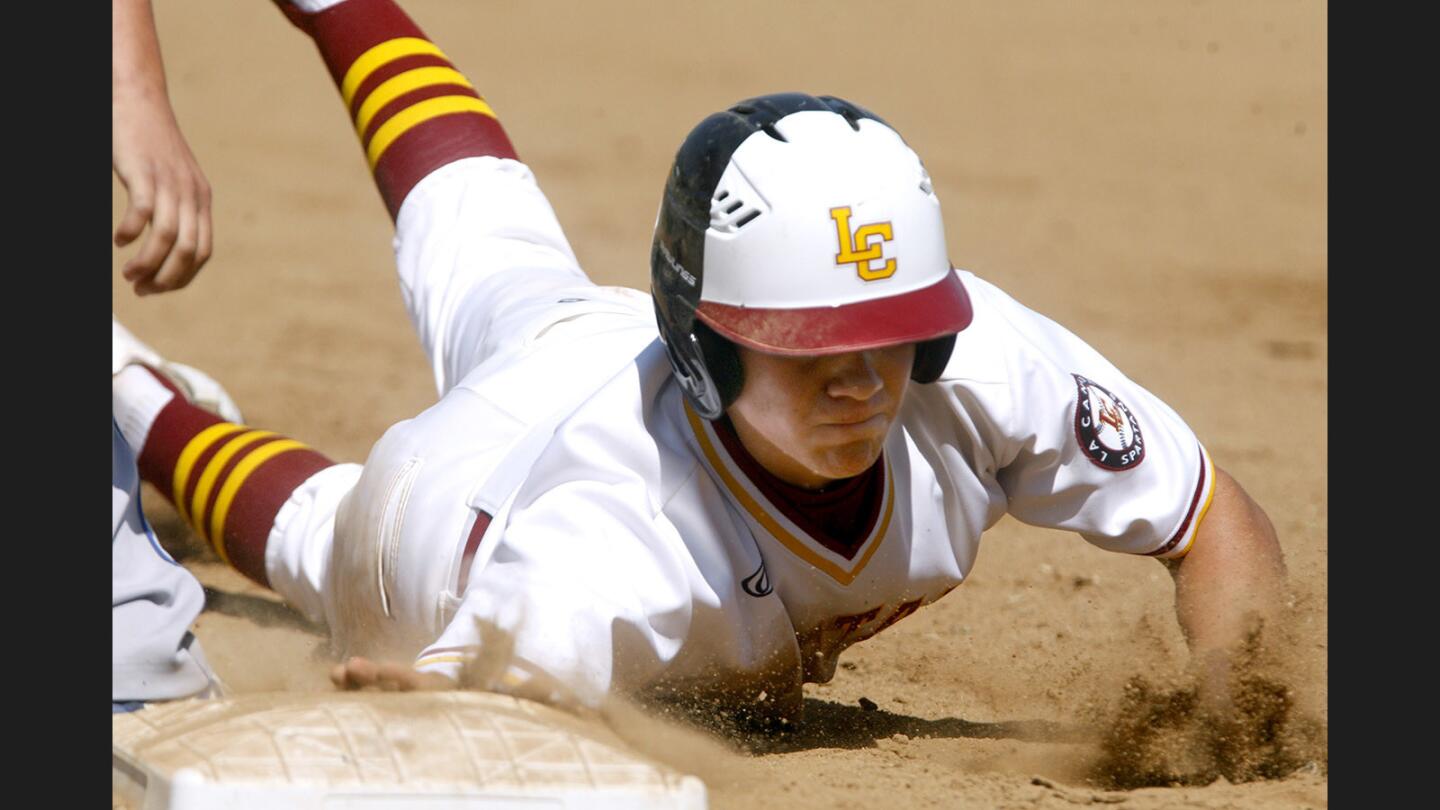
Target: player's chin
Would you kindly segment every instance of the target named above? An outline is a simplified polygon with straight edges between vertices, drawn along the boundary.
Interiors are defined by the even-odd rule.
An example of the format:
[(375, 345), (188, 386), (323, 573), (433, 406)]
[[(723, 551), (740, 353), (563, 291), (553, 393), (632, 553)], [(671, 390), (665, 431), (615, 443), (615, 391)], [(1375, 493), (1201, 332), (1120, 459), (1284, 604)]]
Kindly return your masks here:
[(883, 432), (878, 435), (859, 438), (826, 447), (818, 456), (814, 471), (827, 478), (838, 480), (853, 477), (864, 472), (876, 463), (883, 451), (885, 434)]

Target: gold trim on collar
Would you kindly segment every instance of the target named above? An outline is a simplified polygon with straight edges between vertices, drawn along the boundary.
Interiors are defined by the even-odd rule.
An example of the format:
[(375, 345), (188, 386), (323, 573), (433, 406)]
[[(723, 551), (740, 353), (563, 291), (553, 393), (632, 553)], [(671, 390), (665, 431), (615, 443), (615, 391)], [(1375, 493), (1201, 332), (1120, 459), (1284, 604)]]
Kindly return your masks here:
[(718, 474), (732, 496), (751, 516), (788, 550), (843, 585), (849, 585), (863, 570), (881, 543), (891, 521), (895, 499), (894, 480), (888, 457), (885, 460), (886, 491), (882, 516), (862, 545), (863, 552), (857, 556), (852, 567), (847, 569), (816, 549), (818, 543), (800, 531), (798, 535), (786, 528), (776, 516), (777, 510), (760, 494), (752, 494), (741, 482), (722, 456), (723, 449), (712, 435), (712, 428), (697, 415), (686, 400), (683, 404), (687, 419), (711, 468)]

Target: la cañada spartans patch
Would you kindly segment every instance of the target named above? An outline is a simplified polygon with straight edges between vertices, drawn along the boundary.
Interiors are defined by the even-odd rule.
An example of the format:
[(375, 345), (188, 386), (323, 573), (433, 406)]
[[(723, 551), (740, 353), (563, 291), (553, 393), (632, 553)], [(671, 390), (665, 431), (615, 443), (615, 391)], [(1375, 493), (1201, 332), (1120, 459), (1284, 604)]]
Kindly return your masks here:
[(1091, 461), (1102, 468), (1114, 471), (1130, 469), (1139, 465), (1144, 459), (1144, 442), (1138, 422), (1126, 405), (1105, 388), (1080, 375), (1072, 373), (1078, 389), (1075, 417), (1075, 431), (1080, 448)]

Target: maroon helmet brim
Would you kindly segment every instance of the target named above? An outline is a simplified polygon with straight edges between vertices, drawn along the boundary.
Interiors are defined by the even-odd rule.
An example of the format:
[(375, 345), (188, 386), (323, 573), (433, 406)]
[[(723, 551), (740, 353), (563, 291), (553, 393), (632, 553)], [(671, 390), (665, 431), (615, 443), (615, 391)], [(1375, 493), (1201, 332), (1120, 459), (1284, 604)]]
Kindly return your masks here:
[(873, 299), (846, 305), (788, 309), (740, 307), (701, 301), (696, 316), (719, 334), (736, 343), (761, 352), (785, 355), (817, 355), (842, 353), (929, 340), (962, 331), (970, 324), (973, 314), (970, 300), (957, 273), (952, 270), (944, 279), (931, 286), (885, 298)]

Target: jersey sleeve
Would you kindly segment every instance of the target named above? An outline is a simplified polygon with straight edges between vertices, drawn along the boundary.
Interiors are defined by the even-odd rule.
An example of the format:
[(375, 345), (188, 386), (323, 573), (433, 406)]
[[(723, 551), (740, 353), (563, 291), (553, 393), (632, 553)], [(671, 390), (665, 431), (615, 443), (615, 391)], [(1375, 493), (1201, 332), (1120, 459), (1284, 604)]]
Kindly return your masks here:
[(1207, 452), (1180, 416), (1160, 399), (1130, 379), (1085, 342), (1061, 326), (1015, 301), (997, 288), (968, 273), (961, 274), (975, 302), (976, 321), (960, 335), (950, 363), (939, 384), (955, 408), (980, 409), (982, 418), (966, 415), (982, 432), (1010, 513), (1028, 524), (1077, 532), (1094, 545), (1113, 551), (1172, 558), (1188, 553), (1214, 489), (1214, 469)]

